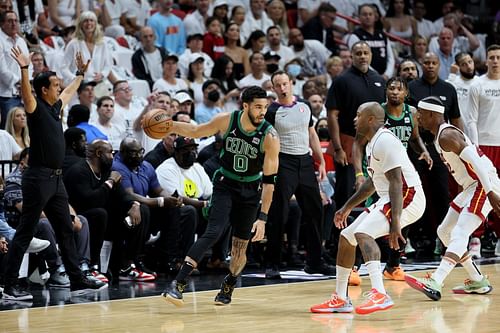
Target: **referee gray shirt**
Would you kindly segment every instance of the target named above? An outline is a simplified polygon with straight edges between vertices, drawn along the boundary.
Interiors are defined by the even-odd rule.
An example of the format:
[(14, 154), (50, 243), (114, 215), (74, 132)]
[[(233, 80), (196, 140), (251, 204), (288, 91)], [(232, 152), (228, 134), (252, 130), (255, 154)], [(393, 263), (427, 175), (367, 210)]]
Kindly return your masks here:
[(309, 127), (313, 126), (312, 114), (309, 105), (302, 100), (296, 98), (296, 100), (290, 105), (284, 105), (274, 102), (269, 106), (265, 117), (274, 127), (279, 134), (280, 142), (280, 152), (283, 153), (293, 155), (302, 155), (309, 154)]

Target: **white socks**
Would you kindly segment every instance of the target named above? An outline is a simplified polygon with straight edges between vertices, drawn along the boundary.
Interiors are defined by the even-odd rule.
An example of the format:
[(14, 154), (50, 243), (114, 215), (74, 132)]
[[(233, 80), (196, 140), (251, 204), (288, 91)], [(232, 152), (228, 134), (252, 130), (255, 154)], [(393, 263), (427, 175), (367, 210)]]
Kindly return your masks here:
[(370, 261), (365, 263), (366, 266), (368, 271), (372, 286), (372, 288), (375, 288), (379, 293), (386, 294), (386, 291), (383, 282), (383, 278), (381, 269), (381, 265), (379, 260), (375, 261)]
[(445, 279), (453, 269), (455, 267), (456, 263), (455, 261), (449, 258), (445, 257), (443, 257), (439, 266), (436, 270), (432, 275), (432, 277), (438, 284), (442, 285)]
[(347, 268), (337, 265), (336, 268), (336, 292), (338, 296), (344, 300), (347, 300), (347, 294), (348, 282), (349, 278), (352, 268)]
[(483, 276), (473, 261), (470, 255), (468, 255), (465, 260), (461, 261), (462, 266), (464, 267), (468, 274), (471, 280), (477, 282), (482, 281), (483, 277)]

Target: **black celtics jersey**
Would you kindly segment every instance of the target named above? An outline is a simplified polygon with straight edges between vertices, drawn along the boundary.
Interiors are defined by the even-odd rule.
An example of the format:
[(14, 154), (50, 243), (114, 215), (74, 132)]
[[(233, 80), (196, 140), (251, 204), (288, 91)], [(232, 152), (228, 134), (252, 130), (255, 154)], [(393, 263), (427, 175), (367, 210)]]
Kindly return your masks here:
[(250, 182), (260, 179), (264, 160), (264, 153), (263, 149), (264, 139), (267, 133), (272, 127), (270, 123), (264, 120), (254, 132), (247, 132), (241, 128), (240, 119), (244, 111), (236, 111), (231, 114), (230, 124), (223, 138), (223, 146), (220, 153), (220, 157), (221, 173), (228, 178), (244, 182)]
[(363, 29), (359, 27), (353, 30), (353, 34), (357, 36), (360, 40), (364, 41), (368, 44), (371, 49), (372, 53), (372, 60), (370, 65), (374, 69), (381, 75), (386, 71), (387, 67), (387, 39), (384, 34), (382, 30), (375, 29), (374, 34), (372, 34)]
[(382, 105), (385, 111), (385, 120), (384, 127), (388, 129), (396, 135), (403, 144), (404, 148), (408, 148), (409, 143), (413, 130), (414, 126), (413, 122), (413, 118), (410, 107), (407, 103), (403, 104), (403, 111), (400, 117), (396, 118), (387, 113), (387, 107), (384, 102)]

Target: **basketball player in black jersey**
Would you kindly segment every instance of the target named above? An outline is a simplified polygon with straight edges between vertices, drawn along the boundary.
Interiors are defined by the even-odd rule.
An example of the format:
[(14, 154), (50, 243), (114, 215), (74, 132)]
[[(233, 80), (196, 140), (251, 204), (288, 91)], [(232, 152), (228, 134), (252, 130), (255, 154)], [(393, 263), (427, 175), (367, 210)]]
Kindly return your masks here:
[[(214, 245), (230, 223), (233, 231), (230, 270), (223, 282), (220, 291), (215, 298), (215, 305), (229, 305), (236, 280), (246, 265), (246, 250), (250, 237), (253, 242), (263, 239), (268, 210), (271, 204), (278, 165), (278, 156), (280, 148), (278, 135), (272, 125), (264, 119), (268, 104), (266, 91), (256, 85), (245, 89), (241, 96), (243, 110), (230, 113), (220, 113), (207, 123), (197, 125), (172, 121), (169, 132), (192, 138), (206, 137), (219, 133), (223, 134), (223, 145), (220, 155), (221, 168), (216, 171), (213, 179), (214, 187), (210, 208), (208, 224), (205, 232), (190, 249), (178, 274), (162, 294), (165, 299), (177, 306), (183, 306), (183, 292), (186, 286), (186, 278), (198, 264), (207, 250)], [(258, 211), (260, 199), (262, 201), (260, 213)], [(251, 233), (255, 233), (252, 239)]]

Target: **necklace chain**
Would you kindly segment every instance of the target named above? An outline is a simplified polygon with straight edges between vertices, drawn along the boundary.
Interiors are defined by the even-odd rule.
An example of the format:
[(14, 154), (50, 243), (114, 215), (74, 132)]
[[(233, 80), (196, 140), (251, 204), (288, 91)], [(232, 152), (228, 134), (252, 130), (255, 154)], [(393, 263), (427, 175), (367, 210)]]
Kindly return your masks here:
[(87, 159), (86, 161), (95, 178), (100, 181), (101, 179), (100, 175), (99, 178), (94, 171), (91, 165)]

